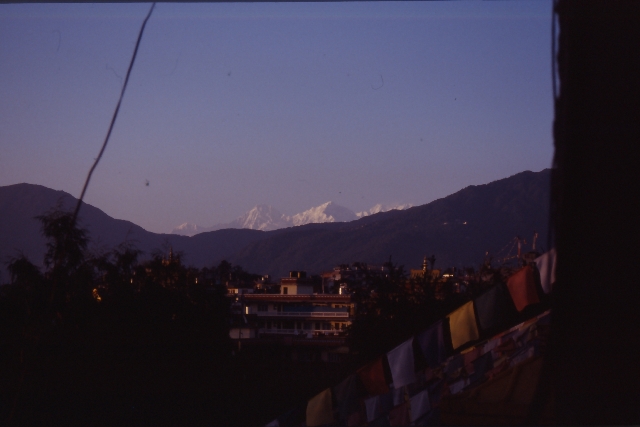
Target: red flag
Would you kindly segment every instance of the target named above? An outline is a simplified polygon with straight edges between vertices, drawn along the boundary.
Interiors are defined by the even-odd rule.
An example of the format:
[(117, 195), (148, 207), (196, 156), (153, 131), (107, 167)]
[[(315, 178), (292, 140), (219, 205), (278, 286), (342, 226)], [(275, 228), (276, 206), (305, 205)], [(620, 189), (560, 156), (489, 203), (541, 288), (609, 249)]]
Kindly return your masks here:
[(358, 370), (357, 374), (362, 383), (367, 391), (368, 395), (373, 396), (388, 393), (389, 389), (384, 375), (383, 358), (378, 358), (377, 360), (366, 365)]
[(389, 412), (389, 423), (391, 427), (400, 426), (406, 426), (411, 423), (409, 402), (404, 402), (404, 403), (396, 407)]
[(508, 279), (507, 286), (517, 310), (521, 311), (528, 305), (540, 302), (536, 289), (532, 269), (530, 266), (526, 266), (514, 274)]

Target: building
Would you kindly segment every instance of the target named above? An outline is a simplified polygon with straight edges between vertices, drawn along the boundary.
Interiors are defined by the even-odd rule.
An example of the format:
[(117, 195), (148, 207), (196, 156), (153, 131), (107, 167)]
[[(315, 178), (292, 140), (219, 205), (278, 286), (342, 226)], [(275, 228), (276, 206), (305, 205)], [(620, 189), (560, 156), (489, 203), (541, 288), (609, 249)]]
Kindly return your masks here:
[[(429, 259), (425, 254), (423, 261), (422, 269), (410, 269), (410, 278), (415, 279), (426, 278), (434, 281), (440, 278), (441, 271), (433, 268), (435, 261), (435, 256), (433, 255)], [(429, 261), (431, 264), (431, 269), (429, 269)]]
[(280, 279), (280, 294), (254, 293), (246, 293), (237, 297), (235, 322), (230, 331), (230, 337), (243, 346), (271, 343), (283, 344), (291, 348), (291, 357), (296, 360), (314, 360), (337, 361), (349, 350), (345, 347), (346, 337), (346, 330), (351, 324), (355, 311), (355, 307), (350, 295), (330, 294), (319, 292), (322, 288), (322, 282), (308, 277), (304, 271), (291, 271), (289, 277)]
[(372, 265), (360, 262), (355, 262), (350, 265), (344, 264), (334, 267), (333, 271), (324, 273), (322, 275), (325, 284), (325, 288), (330, 290), (331, 292), (343, 295), (350, 294), (359, 289), (365, 289), (375, 278), (388, 276), (389, 271), (387, 265)]

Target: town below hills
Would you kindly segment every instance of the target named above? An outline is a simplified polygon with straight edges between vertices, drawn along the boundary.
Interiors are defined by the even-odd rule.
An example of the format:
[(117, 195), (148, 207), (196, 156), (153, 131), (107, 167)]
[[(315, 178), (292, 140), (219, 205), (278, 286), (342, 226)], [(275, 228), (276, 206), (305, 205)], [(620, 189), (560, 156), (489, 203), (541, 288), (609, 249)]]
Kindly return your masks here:
[[(369, 214), (349, 220), (340, 216), (344, 208), (329, 202), (302, 214), (287, 217), (295, 225), (295, 221), (302, 225), (290, 226), (275, 209), (267, 206), (253, 208), (270, 215), (279, 228), (262, 230), (256, 220), (251, 227), (228, 228), (204, 232), (191, 236), (152, 233), (128, 221), (114, 219), (95, 207), (85, 204), (80, 212), (80, 225), (88, 230), (93, 251), (106, 251), (128, 241), (148, 256), (157, 251), (182, 252), (184, 264), (199, 268), (216, 265), (223, 259), (254, 273), (283, 277), (291, 270), (303, 270), (316, 274), (341, 264), (355, 262), (380, 264), (390, 260), (409, 269), (419, 267), (425, 255), (436, 255), (436, 266), (451, 267), (479, 266), (487, 257), (502, 258), (509, 256), (516, 235), (529, 242), (535, 231), (544, 238), (547, 234), (550, 191), (550, 169), (538, 172), (527, 171), (487, 184), (467, 187), (451, 195), (424, 205)], [(21, 252), (37, 265), (42, 265), (46, 242), (41, 233), (41, 224), (34, 218), (59, 205), (64, 209), (72, 210), (78, 200), (67, 193), (32, 184), (17, 184), (0, 188), (0, 259), (3, 265), (0, 271), (0, 284), (10, 281), (4, 263)], [(334, 220), (319, 221), (321, 214)], [(545, 242), (542, 238), (539, 244), (544, 250)]]

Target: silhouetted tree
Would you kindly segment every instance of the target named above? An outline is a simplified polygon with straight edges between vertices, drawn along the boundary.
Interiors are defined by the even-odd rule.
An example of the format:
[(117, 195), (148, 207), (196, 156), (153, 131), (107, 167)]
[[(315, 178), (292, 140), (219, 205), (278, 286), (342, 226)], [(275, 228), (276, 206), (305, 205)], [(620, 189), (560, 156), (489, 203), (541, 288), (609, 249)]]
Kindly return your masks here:
[(468, 293), (455, 293), (451, 284), (439, 278), (434, 278), (428, 274), (407, 278), (403, 267), (389, 262), (385, 264), (389, 273), (385, 275), (372, 275), (367, 271), (365, 277), (366, 287), (355, 290), (354, 297), (357, 308), (356, 316), (348, 332), (348, 341), (357, 361), (363, 363), (380, 355), (421, 331), (470, 299)]

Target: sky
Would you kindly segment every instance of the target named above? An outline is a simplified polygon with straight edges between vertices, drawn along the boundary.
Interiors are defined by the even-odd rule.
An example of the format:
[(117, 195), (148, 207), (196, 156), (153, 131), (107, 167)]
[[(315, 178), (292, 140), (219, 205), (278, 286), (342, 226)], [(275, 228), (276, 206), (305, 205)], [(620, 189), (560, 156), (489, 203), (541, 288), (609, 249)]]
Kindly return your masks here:
[[(92, 178), (84, 200), (115, 218), (129, 220), (152, 232), (167, 232), (187, 221), (206, 227), (232, 220), (259, 204), (268, 204), (289, 216), (330, 201), (359, 212), (381, 204), (408, 203), (420, 206), (469, 186), (483, 184), (527, 170), (540, 171), (552, 163), (551, 0), (507, 2), (394, 2), (157, 4), (147, 25), (110, 142)], [(106, 136), (142, 22), (151, 4), (0, 4), (0, 187), (23, 182), (37, 184), (79, 196), (87, 174)]]

